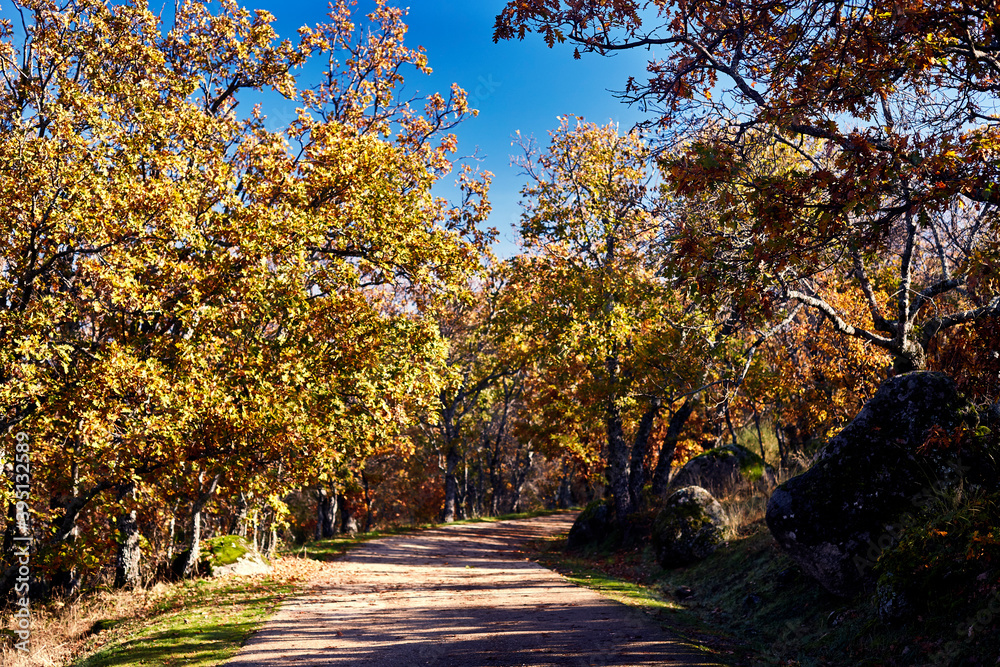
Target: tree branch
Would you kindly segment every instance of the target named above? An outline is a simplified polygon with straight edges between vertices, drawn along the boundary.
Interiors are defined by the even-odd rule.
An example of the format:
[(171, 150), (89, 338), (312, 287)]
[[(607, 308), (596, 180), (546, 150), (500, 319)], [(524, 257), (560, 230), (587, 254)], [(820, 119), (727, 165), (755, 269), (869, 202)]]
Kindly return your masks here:
[(920, 340), (925, 349), (930, 340), (939, 332), (957, 325), (973, 321), (985, 317), (1000, 317), (1000, 295), (996, 295), (986, 304), (980, 307), (934, 318), (925, 322), (921, 328)]
[(839, 333), (861, 339), (883, 348), (891, 351), (895, 350), (894, 339), (885, 338), (863, 329), (858, 328), (846, 322), (832, 306), (823, 300), (795, 290), (788, 290), (786, 293), (788, 298), (798, 301), (821, 312), (834, 326)]
[(921, 291), (916, 297), (910, 305), (909, 316), (911, 319), (923, 305), (937, 296), (957, 288), (966, 284), (966, 277), (963, 276), (939, 281)]

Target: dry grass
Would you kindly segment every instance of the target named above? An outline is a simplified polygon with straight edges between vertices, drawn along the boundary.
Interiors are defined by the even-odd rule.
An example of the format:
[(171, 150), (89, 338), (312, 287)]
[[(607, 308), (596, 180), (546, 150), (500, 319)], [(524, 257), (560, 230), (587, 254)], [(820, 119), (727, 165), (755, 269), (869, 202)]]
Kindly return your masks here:
[(784, 469), (779, 472), (774, 486), (767, 486), (760, 483), (742, 482), (726, 495), (718, 498), (727, 513), (727, 522), (724, 532), (725, 539), (730, 540), (748, 536), (757, 530), (764, 518), (768, 501), (775, 487), (796, 475), (798, 471), (790, 469)]
[[(105, 587), (72, 601), (59, 600), (43, 604), (34, 602), (29, 654), (17, 651), (9, 637), (4, 637), (0, 649), (0, 664), (4, 667), (53, 667), (70, 664), (83, 654), (92, 654), (106, 644), (147, 629), (165, 614), (164, 609), (175, 605), (168, 604), (189, 594), (190, 582), (158, 583), (147, 588), (133, 591), (115, 591)], [(274, 571), (266, 576), (276, 587), (284, 585), (298, 589), (329, 565), (305, 558), (285, 557), (274, 560)], [(13, 619), (5, 618), (4, 630), (13, 630)], [(221, 587), (231, 580), (244, 577), (232, 577), (218, 581)], [(212, 597), (211, 591), (206, 591), (208, 598)], [(231, 596), (225, 602), (231, 604)]]
[[(4, 667), (55, 666), (67, 664), (101, 622), (105, 624), (140, 617), (167, 594), (169, 587), (163, 584), (158, 584), (149, 589), (132, 591), (114, 591), (102, 589), (72, 601), (58, 600), (44, 604), (37, 602), (32, 605), (32, 622), (29, 653), (16, 650), (8, 638), (0, 648), (0, 662)], [(14, 624), (13, 619), (8, 619), (3, 628), (13, 630)]]

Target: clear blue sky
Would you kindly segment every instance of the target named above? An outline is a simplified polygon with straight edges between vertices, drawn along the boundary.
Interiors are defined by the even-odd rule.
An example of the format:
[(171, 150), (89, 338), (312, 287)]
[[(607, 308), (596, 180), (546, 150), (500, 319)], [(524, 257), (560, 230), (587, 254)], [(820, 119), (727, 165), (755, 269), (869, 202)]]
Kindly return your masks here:
[[(618, 102), (610, 91), (623, 89), (629, 75), (642, 77), (648, 55), (645, 51), (621, 54), (612, 58), (584, 54), (582, 60), (573, 60), (573, 48), (566, 44), (549, 49), (537, 35), (531, 34), (523, 41), (492, 43), (493, 20), (505, 4), (503, 0), (411, 0), (398, 2), (398, 6), (409, 7), (407, 44), (425, 47), (433, 73), (430, 77), (414, 71), (407, 78), (407, 91), (446, 94), (453, 81), (466, 89), (480, 115), (457, 128), (460, 155), (480, 154), (480, 168), (496, 174), (490, 196), (494, 208), (489, 224), (500, 231), (500, 241), (495, 250), (503, 257), (516, 253), (514, 226), (520, 213), (519, 192), (525, 179), (510, 162), (517, 149), (511, 145), (512, 135), (519, 130), (524, 137), (534, 136), (544, 147), (559, 115), (574, 114), (602, 124), (612, 120), (628, 130), (641, 118), (638, 110)], [(328, 6), (320, 0), (307, 1), (241, 0), (248, 9), (266, 9), (277, 17), (276, 29), (282, 37), (295, 38), (298, 27), (323, 21)], [(369, 0), (359, 0), (359, 9), (366, 13), (373, 4)]]

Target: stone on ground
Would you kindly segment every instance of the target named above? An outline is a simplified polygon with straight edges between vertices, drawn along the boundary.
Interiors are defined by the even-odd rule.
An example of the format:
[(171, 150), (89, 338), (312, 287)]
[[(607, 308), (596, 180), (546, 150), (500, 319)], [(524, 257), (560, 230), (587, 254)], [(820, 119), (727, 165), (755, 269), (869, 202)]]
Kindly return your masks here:
[(726, 521), (726, 513), (720, 504), (706, 489), (696, 486), (689, 486), (673, 492), (666, 500), (654, 522), (652, 539), (657, 558), (663, 568), (674, 568), (690, 565), (711, 555), (723, 540), (722, 531)]
[(585, 509), (580, 513), (574, 522), (568, 536), (568, 547), (576, 548), (591, 544), (596, 544), (604, 541), (612, 532), (614, 514), (611, 504), (605, 500), (595, 500), (587, 505)]
[(254, 549), (252, 545), (243, 538), (235, 535), (226, 535), (203, 541), (201, 549), (200, 562), (206, 569), (209, 576), (218, 577), (234, 574), (239, 575), (248, 575), (266, 573), (271, 571), (272, 567), (262, 555)]
[(745, 447), (737, 444), (729, 444), (708, 451), (688, 461), (676, 474), (671, 481), (671, 488), (681, 488), (689, 486), (699, 486), (716, 495), (724, 495), (741, 484), (758, 483), (767, 486), (773, 486), (776, 479), (775, 471), (758, 456)]
[(954, 434), (976, 429), (978, 418), (974, 410), (959, 395), (953, 380), (940, 373), (918, 372), (899, 375), (885, 382), (852, 422), (826, 444), (811, 469), (776, 488), (767, 505), (766, 522), (777, 542), (805, 571), (835, 595), (852, 595), (869, 584), (871, 567), (881, 552), (893, 545), (903, 524), (957, 494), (969, 458), (963, 464), (963, 452), (946, 443), (954, 443)]

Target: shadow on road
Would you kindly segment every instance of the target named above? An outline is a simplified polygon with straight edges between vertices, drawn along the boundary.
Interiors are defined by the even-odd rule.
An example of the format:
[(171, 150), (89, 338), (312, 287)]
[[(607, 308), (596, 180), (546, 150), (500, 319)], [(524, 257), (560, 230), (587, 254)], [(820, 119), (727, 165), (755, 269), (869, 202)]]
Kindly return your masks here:
[(710, 665), (722, 664), (671, 636), (633, 610), (565, 581), (558, 575), (525, 559), (521, 549), (527, 541), (568, 531), (573, 514), (504, 522), (460, 525), (369, 542), (344, 556), (307, 594), (285, 605), (229, 665), (239, 667), (254, 665), (316, 665), (405, 667), (411, 665), (438, 665), (442, 667), (589, 665), (597, 666)]

